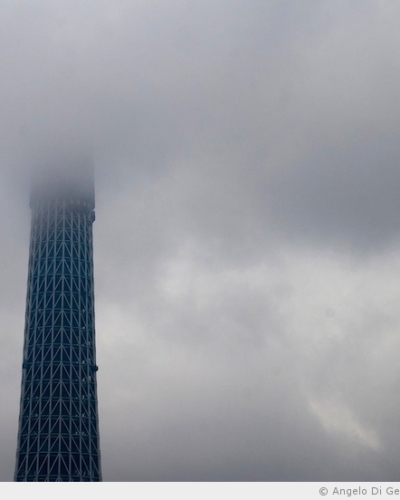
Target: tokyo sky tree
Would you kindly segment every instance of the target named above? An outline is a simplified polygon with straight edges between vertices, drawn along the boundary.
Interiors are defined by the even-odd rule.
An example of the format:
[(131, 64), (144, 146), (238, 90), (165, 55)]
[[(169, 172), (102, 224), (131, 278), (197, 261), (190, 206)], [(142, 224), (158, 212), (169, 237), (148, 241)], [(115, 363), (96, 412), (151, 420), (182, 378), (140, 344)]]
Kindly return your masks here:
[(94, 218), (94, 168), (89, 160), (75, 159), (67, 164), (53, 165), (49, 168), (39, 168), (34, 172), (31, 186), (30, 203), (32, 214), (23, 356), (22, 384), (15, 481), (101, 481), (97, 400), (94, 310), (92, 228)]

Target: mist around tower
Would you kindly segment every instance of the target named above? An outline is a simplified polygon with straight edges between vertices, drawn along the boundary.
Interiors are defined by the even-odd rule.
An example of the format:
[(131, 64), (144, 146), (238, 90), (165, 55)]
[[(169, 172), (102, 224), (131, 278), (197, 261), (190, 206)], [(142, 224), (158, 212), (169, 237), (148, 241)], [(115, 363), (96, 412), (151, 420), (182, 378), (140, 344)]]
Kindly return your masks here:
[[(205, 2), (169, 1), (27, 2), (3, 2), (0, 24), (0, 109), (0, 315), (2, 322), (0, 376), (0, 482), (13, 479), (18, 425), (31, 220), (30, 189), (36, 200), (55, 190), (91, 197), (92, 189), (80, 169), (84, 163), (95, 167), (96, 217), (93, 236), (95, 277), (98, 401), (103, 481), (164, 481), (397, 481), (400, 456), (398, 384), (400, 241), (398, 67), (400, 9), (396, 2), (235, 1)], [(75, 167), (83, 178), (75, 185)]]

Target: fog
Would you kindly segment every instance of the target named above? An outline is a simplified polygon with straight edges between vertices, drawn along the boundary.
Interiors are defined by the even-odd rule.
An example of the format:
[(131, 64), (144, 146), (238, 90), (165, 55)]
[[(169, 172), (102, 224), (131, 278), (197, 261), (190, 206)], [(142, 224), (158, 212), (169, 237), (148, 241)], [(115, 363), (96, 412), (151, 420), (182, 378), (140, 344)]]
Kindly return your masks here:
[(85, 152), (95, 166), (96, 212), (94, 240), (99, 416), (104, 481), (397, 481), (400, 455), (398, 384), (399, 378), (400, 226), (399, 114), (400, 40), (397, 23), (400, 7), (394, 2), (367, 0), (350, 2), (229, 0), (192, 2), (185, 0), (45, 1), (3, 1), (1, 18), (0, 145), (0, 272), (1, 354), (0, 481), (13, 479), (19, 406), (30, 217), (29, 198), (31, 171), (37, 164), (70, 165)]

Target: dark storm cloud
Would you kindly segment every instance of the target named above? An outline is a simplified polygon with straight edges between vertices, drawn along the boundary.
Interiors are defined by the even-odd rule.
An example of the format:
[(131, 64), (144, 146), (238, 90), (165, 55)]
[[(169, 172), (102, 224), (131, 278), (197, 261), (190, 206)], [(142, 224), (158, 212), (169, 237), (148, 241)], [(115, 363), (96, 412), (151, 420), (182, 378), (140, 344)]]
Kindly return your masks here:
[(2, 7), (0, 104), (1, 226), (2, 339), (1, 395), (7, 409), (2, 416), (1, 480), (11, 479), (16, 437), (28, 237), (28, 172), (37, 159), (76, 151), (82, 142), (90, 145), (96, 168), (95, 260), (101, 435), (104, 480), (396, 480), (399, 445), (393, 436), (399, 410), (396, 402), (398, 309), (397, 260), (399, 162), (397, 101), (399, 41), (396, 19), (399, 7), (381, 1), (346, 2), (170, 1), (121, 1), (111, 2), (5, 2)]

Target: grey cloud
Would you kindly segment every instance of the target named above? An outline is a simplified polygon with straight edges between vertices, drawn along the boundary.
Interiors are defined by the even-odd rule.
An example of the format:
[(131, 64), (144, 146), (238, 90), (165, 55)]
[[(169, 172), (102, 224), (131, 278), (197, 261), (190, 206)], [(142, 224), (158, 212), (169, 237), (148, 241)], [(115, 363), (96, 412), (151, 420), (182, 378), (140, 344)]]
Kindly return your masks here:
[(96, 168), (95, 260), (101, 437), (104, 480), (397, 480), (398, 448), (394, 433), (399, 410), (396, 401), (397, 304), (398, 196), (397, 93), (398, 5), (362, 1), (350, 5), (315, 2), (203, 1), (118, 2), (21, 2), (4, 5), (0, 53), (3, 77), (0, 83), (0, 196), (2, 333), (1, 394), (5, 409), (1, 419), (0, 480), (11, 480), (15, 452), (29, 227), (28, 172), (37, 159), (53, 151), (75, 151), (82, 141), (90, 144)]

